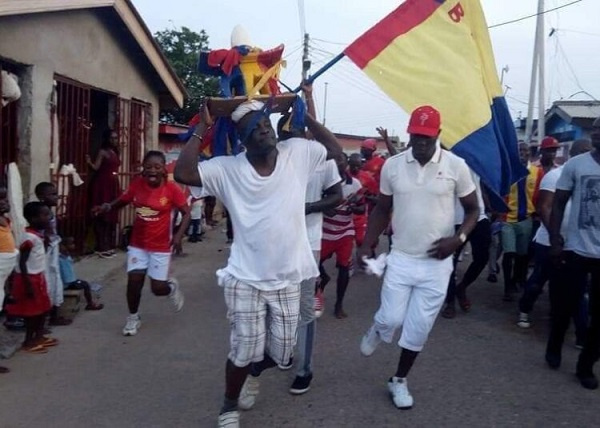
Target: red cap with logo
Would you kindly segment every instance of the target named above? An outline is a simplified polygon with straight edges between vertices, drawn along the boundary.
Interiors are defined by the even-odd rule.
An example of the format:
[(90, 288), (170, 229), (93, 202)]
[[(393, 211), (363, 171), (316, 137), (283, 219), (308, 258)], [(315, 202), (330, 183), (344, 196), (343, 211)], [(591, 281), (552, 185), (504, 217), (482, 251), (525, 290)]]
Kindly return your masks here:
[(422, 106), (417, 108), (412, 112), (407, 130), (408, 134), (415, 134), (424, 135), (430, 137), (436, 137), (440, 130), (441, 120), (439, 111), (431, 106)]
[(373, 150), (373, 151), (377, 150), (377, 142), (375, 139), (371, 138), (367, 139), (366, 139), (362, 142), (361, 147), (369, 150)]
[(542, 141), (540, 147), (540, 149), (549, 149), (560, 148), (560, 145), (557, 139), (553, 137), (549, 136), (546, 136)]

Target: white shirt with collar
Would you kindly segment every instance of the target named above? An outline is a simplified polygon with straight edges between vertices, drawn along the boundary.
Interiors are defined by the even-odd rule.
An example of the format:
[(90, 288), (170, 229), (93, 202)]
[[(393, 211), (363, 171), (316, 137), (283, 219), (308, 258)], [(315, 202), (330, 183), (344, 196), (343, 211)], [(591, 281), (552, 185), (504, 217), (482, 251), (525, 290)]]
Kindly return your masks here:
[(455, 200), (466, 196), (476, 190), (469, 169), (464, 160), (448, 151), (442, 150), (438, 143), (432, 159), (422, 167), (410, 150), (389, 158), (383, 166), (381, 176), (380, 193), (393, 197), (393, 206), (392, 227), (394, 231), (392, 239), (392, 250), (400, 252), (411, 257), (424, 258), (428, 257), (427, 252), (436, 240), (454, 235)]

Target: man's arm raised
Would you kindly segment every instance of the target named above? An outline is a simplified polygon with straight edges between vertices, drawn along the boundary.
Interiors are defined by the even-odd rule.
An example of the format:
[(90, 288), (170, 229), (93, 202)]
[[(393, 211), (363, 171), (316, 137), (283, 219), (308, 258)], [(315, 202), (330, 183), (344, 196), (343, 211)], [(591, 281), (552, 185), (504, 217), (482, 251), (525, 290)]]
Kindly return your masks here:
[(201, 114), (203, 116), (201, 122), (197, 125), (193, 134), (182, 150), (176, 162), (174, 173), (174, 179), (178, 182), (187, 185), (201, 188), (202, 184), (198, 168), (198, 156), (202, 141), (202, 137), (206, 131), (210, 122), (210, 117), (206, 108), (203, 108)]
[(333, 159), (338, 157), (342, 153), (342, 149), (333, 133), (315, 119), (314, 114), (315, 109), (313, 100), (312, 99), (312, 84), (304, 84), (301, 89), (305, 92), (308, 104), (308, 111), (305, 117), (306, 124), (313, 138), (325, 146), (327, 153), (327, 159)]
[(306, 125), (316, 141), (320, 142), (327, 150), (327, 159), (337, 159), (342, 153), (342, 149), (333, 133), (317, 121), (314, 117), (307, 113), (306, 118)]

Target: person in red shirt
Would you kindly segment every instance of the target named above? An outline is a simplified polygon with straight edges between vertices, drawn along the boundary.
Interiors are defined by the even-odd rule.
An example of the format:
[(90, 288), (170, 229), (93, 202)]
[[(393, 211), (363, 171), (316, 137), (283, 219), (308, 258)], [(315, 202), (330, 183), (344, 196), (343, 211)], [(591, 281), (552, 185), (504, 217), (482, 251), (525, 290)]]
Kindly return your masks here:
[[(185, 194), (177, 184), (167, 181), (166, 162), (165, 155), (159, 151), (150, 151), (144, 156), (142, 176), (132, 182), (127, 190), (117, 200), (93, 208), (94, 215), (108, 212), (113, 209), (118, 209), (132, 203), (135, 208), (135, 215), (128, 253), (127, 269), (128, 273), (127, 300), (130, 314), (123, 330), (123, 336), (134, 336), (142, 324), (138, 312), (145, 275), (150, 276), (152, 292), (158, 296), (169, 296), (177, 312), (181, 310), (184, 302), (184, 297), (176, 280), (168, 277), (172, 249), (177, 253), (181, 252), (181, 241), (190, 221), (190, 211)], [(172, 234), (173, 216), (176, 209), (182, 214), (182, 221), (177, 233)]]
[(371, 212), (375, 205), (376, 199), (379, 192), (378, 184), (371, 174), (361, 169), (362, 167), (362, 161), (359, 153), (350, 155), (348, 163), (348, 171), (351, 176), (359, 181), (364, 192), (366, 203), (367, 201), (367, 211), (361, 214), (353, 214), (356, 235), (355, 238), (357, 247), (361, 247), (366, 231), (368, 216), (368, 212)]
[(360, 152), (365, 161), (362, 169), (372, 175), (376, 182), (378, 187), (380, 182), (380, 175), (385, 159), (380, 156), (375, 154), (377, 147), (377, 140), (370, 138), (365, 140), (364, 140), (361, 146)]

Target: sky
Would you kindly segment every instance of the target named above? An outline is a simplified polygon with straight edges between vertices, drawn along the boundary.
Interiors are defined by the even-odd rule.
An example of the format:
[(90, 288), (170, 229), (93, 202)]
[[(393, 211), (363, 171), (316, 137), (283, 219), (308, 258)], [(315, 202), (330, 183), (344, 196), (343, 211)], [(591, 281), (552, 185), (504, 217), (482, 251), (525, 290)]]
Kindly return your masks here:
[[(152, 32), (185, 26), (196, 31), (205, 30), (209, 37), (209, 46), (213, 49), (229, 48), (232, 28), (240, 23), (247, 30), (254, 45), (267, 50), (284, 42), (287, 67), (281, 74), (281, 81), (294, 88), (299, 83), (301, 74), (302, 36), (305, 31), (311, 36), (310, 55), (313, 72), (402, 3), (397, 0), (260, 0), (251, 2), (240, 0), (171, 0), (167, 2), (152, 0), (132, 0), (135, 6)], [(576, 3), (545, 15), (546, 110), (558, 99), (600, 99), (600, 56), (600, 31), (597, 27), (597, 21), (600, 16), (600, 0), (582, 0)], [(359, 69), (349, 59), (344, 59), (314, 83), (314, 92), (318, 116), (332, 131), (367, 136), (376, 135), (375, 127), (382, 126), (403, 141), (407, 140), (406, 128), (409, 115), (390, 99)], [(490, 29), (498, 73), (503, 75), (507, 101), (513, 118), (526, 117), (529, 92), (536, 21), (536, 17)], [(489, 26), (537, 13), (538, 0), (480, 0)], [(545, 11), (569, 3), (575, 0), (545, 0)], [(550, 36), (551, 28), (557, 30)], [(325, 104), (325, 88), (328, 100)], [(537, 115), (537, 105), (533, 113)]]

